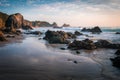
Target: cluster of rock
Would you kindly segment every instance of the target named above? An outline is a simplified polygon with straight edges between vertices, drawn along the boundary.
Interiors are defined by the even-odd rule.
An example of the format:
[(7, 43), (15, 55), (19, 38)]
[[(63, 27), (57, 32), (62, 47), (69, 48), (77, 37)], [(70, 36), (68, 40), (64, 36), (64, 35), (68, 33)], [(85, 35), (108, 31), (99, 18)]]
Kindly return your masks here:
[(48, 41), (50, 43), (57, 43), (64, 44), (68, 44), (70, 42), (66, 39), (75, 38), (77, 37), (73, 34), (69, 32), (59, 31), (52, 31), (48, 30), (45, 34), (45, 35), (44, 39)]
[(96, 47), (92, 40), (86, 39), (81, 41), (75, 40), (71, 43), (68, 45), (68, 48), (73, 50), (86, 49), (91, 50), (92, 49), (96, 49)]
[(67, 46), (69, 47), (67, 48), (77, 50), (82, 49), (86, 49), (90, 50), (98, 48), (105, 48), (118, 49), (120, 48), (120, 44), (115, 44), (108, 42), (110, 41), (104, 40), (99, 40), (96, 42), (91, 41), (93, 40), (86, 39), (81, 41), (75, 40)]
[(100, 26), (94, 26), (96, 27), (89, 29), (91, 28), (85, 29), (87, 28), (84, 28), (80, 31), (86, 32), (99, 33), (103, 32), (102, 31), (99, 27)]
[(113, 66), (114, 66), (118, 68), (120, 68), (120, 49), (118, 50), (117, 50), (115, 54), (117, 56), (115, 58), (111, 58), (111, 60), (113, 64)]

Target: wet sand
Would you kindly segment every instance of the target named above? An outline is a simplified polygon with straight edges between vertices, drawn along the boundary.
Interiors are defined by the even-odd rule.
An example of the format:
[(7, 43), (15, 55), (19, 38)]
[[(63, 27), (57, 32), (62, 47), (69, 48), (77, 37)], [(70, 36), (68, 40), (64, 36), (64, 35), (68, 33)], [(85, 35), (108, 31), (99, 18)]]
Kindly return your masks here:
[[(75, 54), (75, 51), (66, 50), (62, 50), (58, 48), (65, 46), (63, 45), (55, 45), (55, 44), (51, 46), (43, 40), (38, 40), (38, 37), (30, 37), (30, 36), (23, 39), (21, 43), (14, 43), (6, 45), (7, 46), (0, 47), (0, 80), (119, 80), (119, 72), (117, 72), (116, 68), (112, 67), (111, 63), (110, 62), (109, 57), (113, 56), (113, 54), (115, 51), (116, 50), (111, 50), (101, 49), (89, 51), (85, 50), (80, 50), (81, 54)], [(105, 56), (106, 53), (110, 53), (108, 54)], [(76, 61), (77, 63), (74, 62)]]

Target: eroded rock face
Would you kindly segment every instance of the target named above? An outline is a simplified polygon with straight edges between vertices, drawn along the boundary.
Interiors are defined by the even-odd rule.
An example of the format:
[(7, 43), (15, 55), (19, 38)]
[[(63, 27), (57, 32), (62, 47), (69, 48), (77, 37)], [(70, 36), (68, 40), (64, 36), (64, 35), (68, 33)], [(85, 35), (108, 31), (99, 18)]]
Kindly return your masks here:
[(92, 40), (86, 39), (82, 41), (80, 41), (74, 40), (73, 42), (69, 44), (68, 48), (71, 49), (75, 50), (84, 49), (93, 50), (91, 49), (96, 49), (96, 47), (93, 42)]
[(45, 35), (44, 39), (48, 41), (50, 43), (57, 43), (64, 44), (68, 44), (69, 42), (67, 39), (73, 38), (75, 36), (73, 34), (64, 32), (65, 31), (52, 31), (48, 30), (45, 34)]
[(23, 25), (23, 20), (24, 22), (23, 16), (19, 13), (15, 13), (17, 14), (10, 15), (7, 20), (5, 26), (6, 24), (6, 30), (8, 30), (8, 32), (12, 31), (13, 32), (17, 31), (15, 30), (22, 27)]
[(0, 41), (6, 41), (7, 40), (1, 30), (0, 32)]
[(102, 31), (98, 26), (93, 27), (95, 28), (88, 29), (84, 28), (80, 31), (86, 32), (99, 33), (103, 32)]

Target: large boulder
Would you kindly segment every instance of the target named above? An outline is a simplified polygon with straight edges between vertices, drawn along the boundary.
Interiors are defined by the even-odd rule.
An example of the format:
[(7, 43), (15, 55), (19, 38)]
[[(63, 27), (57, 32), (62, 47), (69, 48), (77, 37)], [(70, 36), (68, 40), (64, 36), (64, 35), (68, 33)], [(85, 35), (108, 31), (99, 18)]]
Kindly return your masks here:
[(67, 48), (75, 50), (84, 49), (93, 50), (91, 49), (96, 49), (96, 47), (93, 42), (92, 40), (86, 39), (82, 41), (79, 41), (75, 40), (67, 46), (69, 47)]
[(109, 48), (116, 49), (120, 49), (120, 44), (115, 44), (110, 42), (106, 40), (99, 40), (93, 44), (97, 45), (96, 46), (96, 47), (101, 48)]
[(96, 27), (89, 29), (91, 28), (85, 29), (87, 28), (84, 28), (80, 31), (86, 32), (99, 33), (103, 32), (102, 31), (99, 27), (100, 26), (94, 26)]
[(3, 33), (2, 32), (1, 30), (0, 33), (0, 41), (6, 41), (6, 39)]
[(45, 34), (44, 40), (45, 39), (46, 41), (47, 39), (49, 43), (57, 43), (64, 44), (68, 44), (70, 42), (66, 39), (73, 38), (73, 34), (67, 33), (63, 31), (52, 31), (48, 30)]
[(111, 59), (113, 66), (116, 66), (114, 67), (120, 68), (120, 56), (118, 56), (116, 57)]
[(23, 16), (19, 13), (15, 13), (17, 14), (10, 15), (7, 20), (5, 26), (6, 24), (6, 30), (9, 32), (15, 32), (16, 30), (17, 29), (22, 27), (23, 25), (23, 20), (24, 22)]

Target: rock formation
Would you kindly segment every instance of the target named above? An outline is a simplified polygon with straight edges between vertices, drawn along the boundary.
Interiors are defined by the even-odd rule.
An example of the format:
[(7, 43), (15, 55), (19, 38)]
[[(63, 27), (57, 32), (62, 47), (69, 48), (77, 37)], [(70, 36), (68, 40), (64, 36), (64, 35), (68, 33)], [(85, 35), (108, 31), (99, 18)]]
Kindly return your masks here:
[(90, 50), (95, 49), (96, 49), (96, 47), (93, 42), (92, 40), (86, 39), (82, 41), (75, 40), (71, 43), (68, 45), (68, 48), (73, 50), (86, 49)]
[(99, 33), (103, 32), (102, 31), (98, 26), (93, 27), (95, 28), (88, 29), (84, 28), (80, 31), (86, 32)]
[(0, 41), (6, 41), (6, 39), (3, 33), (2, 32), (1, 30), (0, 33)]
[(68, 24), (63, 24), (62, 27), (70, 27), (70, 25)]
[(0, 30), (3, 30), (5, 27), (5, 23), (8, 17), (8, 15), (6, 13), (0, 12)]
[(48, 30), (45, 34), (45, 35), (44, 39), (48, 41), (50, 43), (57, 43), (64, 44), (68, 44), (70, 42), (66, 39), (72, 38), (75, 36), (71, 33), (67, 33), (63, 31), (52, 31)]

